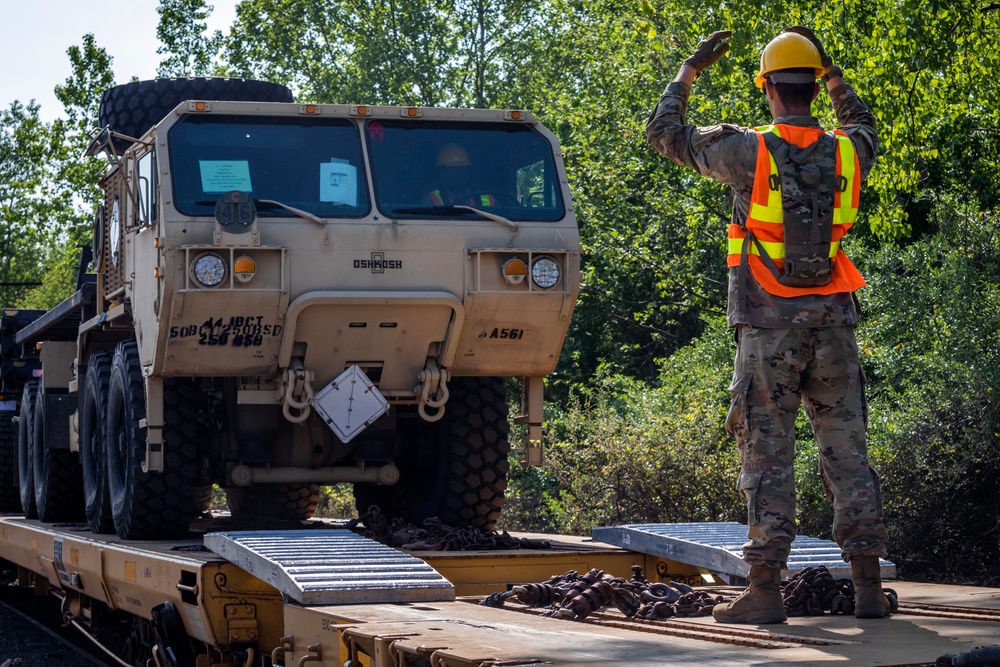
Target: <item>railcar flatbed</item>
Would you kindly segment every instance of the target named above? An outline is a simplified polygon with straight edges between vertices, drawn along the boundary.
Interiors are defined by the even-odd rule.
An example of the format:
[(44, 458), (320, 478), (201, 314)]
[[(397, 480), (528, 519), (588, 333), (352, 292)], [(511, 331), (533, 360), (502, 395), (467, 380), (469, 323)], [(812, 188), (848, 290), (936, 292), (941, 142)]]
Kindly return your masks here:
[(858, 620), (850, 616), (794, 617), (780, 626), (722, 626), (707, 618), (631, 621), (611, 607), (580, 621), (554, 619), (510, 601), (500, 610), (476, 604), (487, 594), (573, 570), (597, 568), (627, 578), (635, 564), (652, 577), (686, 579), (718, 586), (721, 580), (696, 568), (582, 538), (546, 535), (552, 548), (494, 552), (411, 552), (454, 584), (455, 599), (347, 604), (303, 605), (235, 564), (206, 549), (201, 535), (174, 541), (122, 541), (92, 534), (75, 526), (55, 526), (14, 516), (0, 518), (0, 557), (17, 565), (22, 584), (34, 584), (39, 592), (53, 590), (65, 598), (64, 609), (87, 622), (93, 607), (101, 605), (150, 620), (152, 607), (168, 601), (177, 609), (186, 635), (209, 649), (196, 657), (197, 667), (232, 663), (231, 651), (252, 646), (259, 665), (262, 656), (283, 665), (388, 667), (403, 664), (442, 667), (547, 664), (572, 666), (609, 665), (775, 664), (930, 665), (942, 654), (957, 654), (1000, 641), (1000, 589), (894, 582), (901, 608), (888, 619)]

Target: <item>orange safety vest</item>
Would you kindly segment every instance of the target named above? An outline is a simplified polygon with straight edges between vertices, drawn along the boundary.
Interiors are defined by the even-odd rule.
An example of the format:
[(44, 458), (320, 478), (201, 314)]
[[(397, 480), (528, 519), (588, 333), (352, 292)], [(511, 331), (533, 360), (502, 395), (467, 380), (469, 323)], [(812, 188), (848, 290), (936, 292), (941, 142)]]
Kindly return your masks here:
[[(867, 283), (840, 247), (840, 242), (855, 222), (859, 203), (861, 174), (857, 155), (850, 139), (842, 130), (834, 130), (836, 145), (835, 178), (842, 183), (841, 176), (846, 182), (846, 188), (834, 188), (833, 229), (830, 250), (833, 268), (831, 281), (825, 285), (809, 287), (794, 287), (780, 284), (765, 264), (755, 243), (749, 243), (748, 262), (750, 271), (759, 285), (771, 294), (782, 297), (795, 297), (809, 294), (826, 295), (844, 292), (854, 292)], [(780, 183), (777, 165), (773, 156), (766, 147), (763, 133), (770, 131), (799, 148), (805, 148), (817, 141), (825, 131), (819, 128), (781, 124), (757, 128), (759, 144), (749, 213), (745, 225), (753, 234), (773, 261), (779, 271), (783, 269), (785, 254), (782, 198), (780, 186), (773, 190), (771, 185)], [(727, 263), (729, 267), (739, 267), (746, 234), (740, 224), (729, 224)]]

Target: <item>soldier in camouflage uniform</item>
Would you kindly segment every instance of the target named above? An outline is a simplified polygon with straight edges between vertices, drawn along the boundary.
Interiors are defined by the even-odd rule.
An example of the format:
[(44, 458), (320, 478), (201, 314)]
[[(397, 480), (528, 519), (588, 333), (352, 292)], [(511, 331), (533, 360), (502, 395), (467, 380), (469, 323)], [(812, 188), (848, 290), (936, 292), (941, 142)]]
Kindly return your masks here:
[[(878, 477), (868, 464), (866, 438), (867, 408), (854, 328), (859, 317), (852, 291), (865, 283), (838, 246), (830, 262), (834, 272), (849, 276), (824, 287), (798, 290), (774, 289), (774, 278), (765, 271), (747, 269), (747, 254), (755, 245), (739, 237), (746, 231), (761, 167), (762, 131), (726, 124), (703, 127), (684, 124), (689, 95), (694, 78), (727, 51), (730, 31), (718, 31), (702, 42), (664, 92), (646, 125), (647, 141), (670, 160), (734, 188), (733, 225), (730, 230), (729, 326), (735, 327), (738, 344), (727, 429), (737, 440), (742, 463), (738, 487), (747, 502), (749, 542), (743, 546), (744, 558), (751, 566), (748, 589), (735, 602), (715, 607), (715, 620), (730, 623), (773, 623), (786, 621), (780, 593), (780, 576), (796, 533), (794, 471), (795, 419), (801, 402), (816, 434), (822, 480), (835, 509), (833, 534), (854, 574), (858, 618), (878, 618), (888, 615), (888, 604), (882, 592), (877, 558), (887, 556)], [(872, 114), (842, 77), (811, 30), (797, 25), (773, 41), (798, 48), (805, 62), (792, 62), (798, 67), (768, 71), (766, 48), (758, 83), (767, 93), (775, 125), (788, 129), (821, 127), (808, 108), (820, 89), (814, 79), (822, 74), (844, 136), (855, 150), (859, 183), (874, 165), (878, 143)], [(833, 216), (828, 200), (816, 210), (819, 218)], [(782, 96), (783, 90), (797, 85), (799, 94)], [(789, 198), (781, 198), (787, 216)]]

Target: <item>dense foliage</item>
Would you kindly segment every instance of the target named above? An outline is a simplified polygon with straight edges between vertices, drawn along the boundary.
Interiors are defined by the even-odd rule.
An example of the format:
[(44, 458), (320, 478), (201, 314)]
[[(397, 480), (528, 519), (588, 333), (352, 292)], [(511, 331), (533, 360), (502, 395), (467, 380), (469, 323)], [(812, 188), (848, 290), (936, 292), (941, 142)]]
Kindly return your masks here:
[[(880, 159), (865, 188), (859, 222), (848, 249), (872, 284), (860, 293), (868, 314), (858, 331), (870, 388), (872, 458), (881, 470), (893, 555), (906, 573), (985, 581), (1000, 574), (998, 361), (1000, 142), (1000, 60), (994, 41), (1000, 30), (1000, 5), (968, 0), (780, 0), (764, 3), (627, 0), (410, 0), (242, 0), (230, 30), (208, 34), (206, 0), (160, 0), (161, 75), (219, 74), (263, 78), (289, 84), (301, 101), (488, 106), (530, 108), (561, 140), (585, 247), (584, 286), (558, 373), (550, 382), (548, 463), (544, 470), (513, 468), (507, 526), (585, 532), (594, 524), (627, 521), (740, 520), (743, 510), (734, 488), (737, 454), (723, 427), (733, 350), (722, 316), (725, 306), (724, 228), (730, 211), (726, 190), (668, 162), (645, 145), (643, 123), (663, 87), (700, 39), (717, 28), (734, 30), (730, 54), (697, 79), (688, 121), (755, 125), (769, 118), (752, 80), (763, 45), (789, 23), (810, 24), (876, 115), (882, 141)], [(33, 105), (16, 102), (0, 112), (0, 279), (4, 304), (47, 307), (71, 290), (77, 244), (87, 237), (100, 161), (79, 159), (100, 90), (113, 83), (107, 54), (87, 35), (69, 54), (74, 74), (58, 90), (67, 118), (44, 124)], [(816, 455), (804, 417), (800, 421), (799, 518), (805, 532), (826, 534), (832, 517), (816, 472)], [(824, 95), (813, 109), (828, 126), (835, 121)], [(345, 506), (341, 491), (331, 494), (330, 507)]]

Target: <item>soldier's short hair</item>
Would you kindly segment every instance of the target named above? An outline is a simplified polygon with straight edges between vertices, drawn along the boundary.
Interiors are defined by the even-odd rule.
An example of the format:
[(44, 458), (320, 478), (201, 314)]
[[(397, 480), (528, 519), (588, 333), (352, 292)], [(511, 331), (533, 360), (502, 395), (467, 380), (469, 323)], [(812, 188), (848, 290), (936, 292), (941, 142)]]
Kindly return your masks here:
[[(771, 81), (780, 100), (787, 107), (810, 106), (815, 89), (815, 70), (811, 68), (795, 68), (775, 72), (776, 75), (800, 75), (808, 82), (796, 83), (784, 81)], [(785, 78), (780, 76), (774, 78)]]

